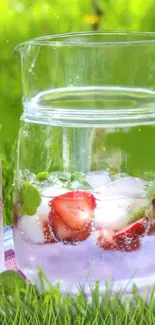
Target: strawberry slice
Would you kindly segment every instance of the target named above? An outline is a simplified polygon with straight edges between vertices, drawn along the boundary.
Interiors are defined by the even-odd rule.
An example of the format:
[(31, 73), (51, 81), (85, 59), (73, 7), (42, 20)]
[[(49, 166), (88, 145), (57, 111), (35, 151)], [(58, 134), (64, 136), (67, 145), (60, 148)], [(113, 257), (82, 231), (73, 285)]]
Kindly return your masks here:
[(97, 246), (106, 250), (117, 250), (117, 246), (114, 240), (113, 239), (114, 231), (111, 230), (103, 227), (102, 227), (98, 228), (98, 229), (96, 233), (97, 241)]
[(43, 225), (44, 241), (46, 243), (55, 243), (56, 241), (52, 233), (52, 230), (48, 222), (49, 221), (43, 221)]
[(55, 237), (60, 241), (67, 243), (67, 242), (74, 243), (78, 242), (83, 241), (90, 235), (91, 231), (91, 225), (88, 226), (86, 230), (86, 227), (84, 230), (78, 231), (73, 230), (66, 226), (58, 216), (52, 210), (49, 215), (49, 222)]
[(140, 239), (138, 238), (128, 243), (127, 241), (126, 243), (124, 242), (122, 246), (120, 245), (118, 246), (118, 250), (124, 252), (132, 252), (138, 250), (141, 246)]
[(97, 243), (98, 247), (99, 247), (105, 250), (110, 250), (126, 252), (131, 252), (136, 250), (140, 248), (140, 240), (138, 239), (134, 240), (130, 242), (125, 242), (121, 244), (117, 245), (119, 244), (111, 237), (111, 233), (108, 239), (108, 234), (107, 232), (105, 236), (105, 232), (102, 231), (98, 237), (97, 239)]
[(94, 214), (94, 210), (96, 206), (96, 202), (94, 197), (91, 193), (84, 191), (80, 191), (76, 190), (78, 191), (72, 191), (54, 198), (50, 203), (51, 209), (53, 210), (66, 226), (73, 230), (83, 230), (89, 226), (92, 218)]
[(138, 238), (134, 240), (130, 241), (126, 241), (118, 243), (114, 238), (114, 232), (111, 231), (111, 230), (105, 229), (101, 229), (103, 230), (100, 230), (99, 234), (97, 237), (97, 246), (105, 250), (110, 250), (126, 252), (131, 252), (136, 250), (140, 248), (140, 241)]
[(148, 236), (155, 235), (155, 224), (152, 224), (150, 227), (149, 231), (148, 232)]
[(153, 208), (152, 211), (152, 217), (153, 217), (151, 221), (150, 230), (149, 228), (148, 234), (149, 236), (154, 235), (155, 235), (155, 198), (153, 198), (152, 203)]
[(97, 232), (97, 245), (102, 248), (106, 250), (116, 250), (130, 252), (136, 250), (140, 247), (140, 237), (142, 237), (146, 234), (147, 234), (150, 228), (150, 220), (147, 218), (143, 218), (131, 224), (119, 231), (111, 231), (111, 230), (100, 227)]
[(115, 233), (113, 237), (114, 240), (119, 244), (124, 243), (124, 241), (128, 241), (128, 242), (136, 239), (143, 236), (148, 233), (150, 226), (150, 219), (145, 217), (129, 225), (118, 232)]
[(151, 220), (151, 224), (149, 230), (147, 234), (148, 235), (150, 236), (155, 234), (155, 217)]

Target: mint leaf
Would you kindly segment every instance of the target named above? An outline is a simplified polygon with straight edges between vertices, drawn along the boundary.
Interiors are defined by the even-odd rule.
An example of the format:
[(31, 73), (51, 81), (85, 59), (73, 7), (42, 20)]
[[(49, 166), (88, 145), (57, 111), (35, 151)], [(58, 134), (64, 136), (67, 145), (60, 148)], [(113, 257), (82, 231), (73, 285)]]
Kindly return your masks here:
[(72, 173), (70, 179), (70, 181), (77, 181), (82, 182), (84, 179), (84, 174), (81, 172), (74, 172), (76, 173)]
[(37, 209), (41, 202), (41, 200), (40, 195), (36, 187), (34, 186), (30, 183), (26, 181), (25, 181), (22, 186), (20, 193), (21, 207), (22, 213), (29, 215), (31, 215), (30, 216), (35, 214)]
[(74, 172), (76, 173), (72, 173), (66, 184), (66, 187), (71, 190), (75, 190), (82, 189), (80, 190), (84, 189), (82, 190), (86, 189), (84, 190), (90, 190), (91, 188), (87, 181), (86, 182), (85, 175), (81, 172)]
[(62, 182), (66, 182), (70, 177), (70, 173), (68, 172), (55, 172), (51, 174), (53, 175), (53, 176), (58, 179)]
[(41, 172), (37, 174), (36, 177), (37, 180), (42, 181), (46, 180), (48, 175), (48, 172)]
[(19, 275), (16, 271), (8, 270), (3, 272), (0, 275), (0, 289), (1, 291), (1, 287), (6, 293), (8, 293), (13, 296), (16, 290), (17, 289), (25, 289), (27, 285), (26, 281)]
[[(70, 190), (90, 190), (91, 188), (85, 178), (85, 174), (81, 172), (69, 173), (71, 172), (54, 172), (50, 173), (46, 172), (41, 172), (36, 175), (36, 180), (40, 182), (40, 181), (44, 182), (45, 180), (50, 185), (58, 185), (62, 187), (67, 188)], [(26, 206), (27, 213), (31, 215), (32, 214), (34, 214), (35, 208), (35, 207), (30, 206), (30, 212)], [(32, 187), (32, 182), (31, 185)], [(25, 210), (25, 205), (24, 208)]]

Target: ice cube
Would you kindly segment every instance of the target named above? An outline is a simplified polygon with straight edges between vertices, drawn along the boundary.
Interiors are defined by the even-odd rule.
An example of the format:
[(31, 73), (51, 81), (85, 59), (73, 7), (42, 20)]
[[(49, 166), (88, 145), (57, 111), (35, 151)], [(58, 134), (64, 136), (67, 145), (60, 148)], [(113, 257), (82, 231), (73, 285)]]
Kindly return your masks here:
[(48, 217), (50, 210), (49, 203), (50, 199), (46, 197), (44, 197), (41, 199), (41, 203), (40, 205), (37, 209), (36, 214), (39, 218), (46, 220), (45, 221), (49, 218)]
[(19, 226), (23, 233), (24, 237), (28, 240), (32, 241), (34, 243), (44, 243), (44, 236), (42, 224), (42, 221), (37, 215), (29, 216), (26, 215), (22, 217), (21, 218), (19, 222)]
[(145, 181), (138, 178), (130, 177), (122, 177), (124, 178), (113, 181), (107, 185), (101, 186), (95, 189), (95, 193), (99, 193), (106, 197), (109, 196), (120, 196), (139, 197), (144, 197), (144, 188), (146, 183)]
[(110, 200), (101, 201), (97, 201), (96, 200), (97, 206), (95, 210), (95, 221), (97, 224), (101, 224), (106, 227), (113, 230), (119, 229), (118, 230), (127, 225), (128, 220), (127, 217), (127, 210), (133, 203), (133, 199), (121, 198), (120, 199), (110, 201)]
[(91, 187), (94, 188), (98, 187), (102, 185), (108, 185), (111, 180), (109, 176), (108, 172), (102, 170), (100, 171), (93, 171), (88, 173), (86, 177), (86, 180)]
[(131, 208), (133, 204), (134, 205), (135, 200), (134, 198), (120, 197), (121, 196), (116, 197), (112, 196), (114, 197), (104, 197), (103, 200), (97, 199), (96, 198), (96, 202), (97, 208), (103, 208), (107, 207), (109, 208), (111, 206), (116, 206), (120, 208), (126, 209), (127, 211), (127, 208), (131, 206)]
[(144, 198), (139, 198), (135, 199), (133, 203), (130, 208), (131, 208), (131, 211), (136, 211), (141, 207), (145, 206), (149, 206), (149, 200)]
[(70, 191), (69, 190), (65, 188), (63, 188), (59, 186), (50, 186), (52, 187), (47, 187), (42, 190), (41, 195), (44, 197), (50, 198), (58, 196), (66, 193)]
[(31, 216), (26, 215), (20, 218), (19, 221), (19, 226), (23, 233), (24, 237), (28, 240), (32, 241), (34, 243), (44, 243), (43, 220), (44, 221), (48, 221), (48, 217), (50, 209), (49, 204), (49, 199), (47, 198), (42, 198), (41, 204), (40, 205), (37, 210), (35, 215)]

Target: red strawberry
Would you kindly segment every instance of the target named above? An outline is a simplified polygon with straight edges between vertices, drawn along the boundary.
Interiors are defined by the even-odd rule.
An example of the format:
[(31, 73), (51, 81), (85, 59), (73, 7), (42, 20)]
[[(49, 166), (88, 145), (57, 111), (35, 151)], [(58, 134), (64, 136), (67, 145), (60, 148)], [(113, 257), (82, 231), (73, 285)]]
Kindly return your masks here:
[(118, 244), (124, 242), (125, 240), (127, 241), (131, 241), (143, 236), (149, 231), (150, 225), (150, 220), (147, 218), (143, 218), (131, 224), (126, 227), (125, 227), (121, 230), (115, 233), (113, 238)]
[(105, 229), (101, 231), (98, 237), (97, 238), (97, 245), (105, 250), (110, 250), (126, 252), (131, 252), (136, 250), (140, 248), (140, 241), (141, 240), (137, 239), (130, 241), (129, 242), (124, 240), (125, 241), (121, 243), (117, 243), (112, 235), (111, 230), (108, 236), (108, 231), (107, 229), (105, 233)]
[(67, 226), (71, 229), (76, 230), (81, 230), (88, 227), (94, 214), (94, 210), (96, 206), (96, 202), (94, 197), (91, 193), (83, 191), (77, 191), (72, 191), (54, 198), (50, 203), (50, 205), (52, 209), (63, 222)]
[(155, 198), (153, 198), (152, 203), (153, 208), (152, 211), (152, 217), (153, 217), (151, 221), (150, 229), (149, 229), (148, 233), (149, 237), (150, 235), (154, 235), (155, 233)]
[(153, 226), (152, 224), (148, 232), (148, 236), (155, 235), (155, 223)]
[(138, 238), (136, 239), (129, 242), (130, 243), (126, 242), (126, 243), (124, 242), (122, 246), (120, 245), (118, 246), (118, 250), (124, 252), (132, 252), (138, 250), (141, 246), (140, 239)]
[(148, 235), (150, 236), (155, 234), (155, 219), (153, 219), (153, 221), (151, 223), (149, 230), (147, 234)]
[(101, 235), (101, 233), (97, 240), (97, 245), (105, 250), (111, 250), (125, 252), (132, 252), (140, 248), (140, 240), (138, 239), (132, 240), (134, 241), (126, 242), (124, 240), (124, 243), (118, 244), (118, 243), (114, 241), (114, 239), (110, 237), (111, 238), (105, 238), (102, 236), (104, 234)]
[(114, 240), (113, 239), (114, 232), (111, 230), (103, 227), (99, 227), (101, 228), (98, 228), (96, 235), (97, 239), (97, 245), (101, 248), (105, 249), (106, 250), (117, 250), (117, 246)]
[(48, 243), (54, 243), (57, 241), (53, 238), (55, 237), (52, 235), (52, 230), (48, 222), (47, 221), (43, 221), (43, 230), (45, 241), (43, 242)]
[(149, 219), (147, 218), (143, 218), (131, 224), (119, 231), (110, 231), (109, 229), (101, 228), (97, 231), (97, 245), (102, 248), (106, 250), (110, 250), (131, 251), (138, 249), (140, 246), (140, 237), (144, 236), (149, 231), (150, 223)]
[(49, 215), (49, 222), (52, 228), (52, 230), (56, 238), (61, 241), (66, 242), (76, 242), (83, 241), (89, 236), (91, 231), (91, 227), (90, 225), (85, 229), (81, 231), (77, 231), (73, 230), (66, 226), (58, 216), (52, 211), (51, 211)]

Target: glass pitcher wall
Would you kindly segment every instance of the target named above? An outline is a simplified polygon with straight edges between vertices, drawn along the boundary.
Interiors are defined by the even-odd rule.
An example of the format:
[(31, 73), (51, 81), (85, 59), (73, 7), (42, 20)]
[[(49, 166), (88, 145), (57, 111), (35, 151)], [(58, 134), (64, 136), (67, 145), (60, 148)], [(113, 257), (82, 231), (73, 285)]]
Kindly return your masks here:
[(18, 142), (17, 164), (14, 209), (14, 238), (17, 261), (21, 270), (33, 282), (38, 284), (37, 265), (39, 265), (52, 284), (60, 282), (64, 291), (69, 286), (72, 293), (76, 292), (79, 282), (89, 293), (88, 282), (93, 288), (96, 280), (100, 280), (100, 289), (105, 290), (105, 281), (111, 279), (114, 289), (120, 284), (125, 290), (129, 290), (134, 282), (141, 290), (146, 285), (152, 285), (155, 280), (155, 258), (154, 254), (155, 236), (155, 153), (152, 142), (155, 137), (155, 57), (155, 34), (139, 33), (84, 33), (40, 38), (21, 44), (18, 48), (21, 54), (23, 91), (23, 112)]

